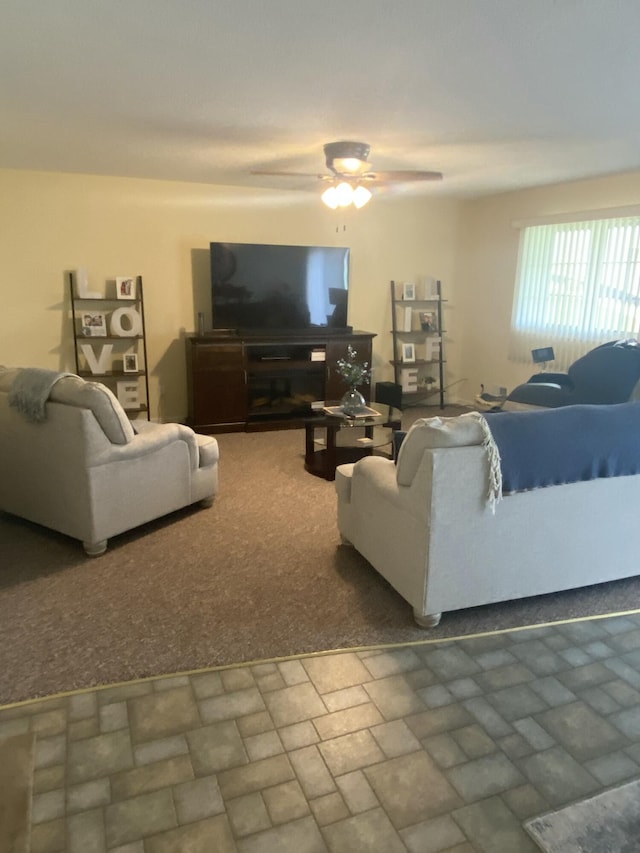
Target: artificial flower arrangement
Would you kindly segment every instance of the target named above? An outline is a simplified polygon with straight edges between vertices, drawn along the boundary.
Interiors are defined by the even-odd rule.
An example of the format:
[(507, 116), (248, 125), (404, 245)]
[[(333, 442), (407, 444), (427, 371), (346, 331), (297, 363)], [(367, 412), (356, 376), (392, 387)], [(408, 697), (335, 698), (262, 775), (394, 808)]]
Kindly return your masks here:
[(347, 359), (339, 359), (337, 362), (336, 372), (340, 375), (351, 388), (366, 382), (370, 381), (371, 372), (368, 362), (360, 363), (356, 362), (357, 352), (348, 344), (347, 355)]

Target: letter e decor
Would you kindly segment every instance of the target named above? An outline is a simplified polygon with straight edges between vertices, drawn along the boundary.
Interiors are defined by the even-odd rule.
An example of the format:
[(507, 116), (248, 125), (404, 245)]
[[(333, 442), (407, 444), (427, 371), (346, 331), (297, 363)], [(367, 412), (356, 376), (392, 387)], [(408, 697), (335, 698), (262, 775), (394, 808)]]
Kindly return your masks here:
[(117, 381), (117, 397), (123, 408), (128, 409), (134, 408), (139, 406), (139, 399), (138, 384), (136, 380), (129, 380), (125, 381)]

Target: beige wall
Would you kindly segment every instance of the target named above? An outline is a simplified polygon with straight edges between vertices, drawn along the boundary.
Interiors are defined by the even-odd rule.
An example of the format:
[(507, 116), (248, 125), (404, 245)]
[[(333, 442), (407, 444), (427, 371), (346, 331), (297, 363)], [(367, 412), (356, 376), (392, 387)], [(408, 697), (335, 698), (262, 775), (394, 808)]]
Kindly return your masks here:
[[(629, 174), (562, 184), (490, 197), (466, 203), (458, 253), (459, 262), (456, 279), (456, 293), (461, 306), (457, 327), (461, 336), (458, 347), (467, 382), (461, 385), (460, 398), (470, 400), (479, 392), (481, 383), (512, 388), (529, 377), (536, 369), (533, 364), (517, 364), (508, 361), (508, 343), (518, 252), (519, 232), (513, 225), (515, 221), (566, 213), (605, 209), (637, 204), (640, 198), (640, 173)], [(539, 346), (547, 345), (547, 341), (540, 339)]]
[(481, 383), (511, 388), (528, 377), (534, 366), (510, 363), (507, 354), (519, 232), (511, 224), (518, 219), (636, 204), (640, 195), (640, 173), (558, 185), (463, 202), (450, 199), (378, 196), (362, 211), (330, 212), (309, 194), (120, 178), (0, 170), (0, 364), (74, 369), (66, 272), (84, 265), (96, 290), (117, 275), (142, 275), (144, 279), (153, 418), (178, 421), (187, 414), (183, 333), (194, 330), (197, 311), (210, 312), (208, 247), (211, 240), (351, 246), (350, 324), (377, 334), (374, 344), (374, 380), (391, 379), (389, 280), (419, 282), (429, 276), (442, 279), (446, 306), (448, 400), (472, 400)]
[[(144, 283), (148, 350), (151, 372), (151, 406), (153, 419), (181, 420), (187, 413), (183, 333), (194, 330), (197, 311), (210, 312), (208, 247), (211, 240), (351, 246), (350, 322), (354, 327), (374, 332), (374, 379), (391, 379), (389, 279), (418, 281), (430, 275), (441, 279), (449, 301), (447, 327), (457, 345), (460, 314), (454, 281), (461, 204), (456, 201), (377, 196), (365, 209), (344, 214), (330, 211), (308, 194), (121, 178), (0, 170), (0, 291), (3, 295), (0, 316), (0, 364), (74, 369), (67, 271), (86, 266), (92, 289), (100, 290), (117, 275), (142, 275)], [(448, 364), (450, 381), (460, 378), (461, 349), (452, 345)]]

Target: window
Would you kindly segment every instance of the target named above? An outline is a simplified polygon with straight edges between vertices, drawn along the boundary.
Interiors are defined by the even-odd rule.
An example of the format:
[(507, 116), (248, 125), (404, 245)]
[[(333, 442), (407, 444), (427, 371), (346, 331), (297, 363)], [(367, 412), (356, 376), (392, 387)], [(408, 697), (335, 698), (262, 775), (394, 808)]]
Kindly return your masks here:
[(640, 329), (640, 216), (626, 217), (525, 227), (521, 235), (520, 255), (511, 325), (510, 358), (531, 363), (531, 349), (542, 346), (554, 346), (557, 369), (565, 368), (588, 350), (606, 341), (638, 336)]

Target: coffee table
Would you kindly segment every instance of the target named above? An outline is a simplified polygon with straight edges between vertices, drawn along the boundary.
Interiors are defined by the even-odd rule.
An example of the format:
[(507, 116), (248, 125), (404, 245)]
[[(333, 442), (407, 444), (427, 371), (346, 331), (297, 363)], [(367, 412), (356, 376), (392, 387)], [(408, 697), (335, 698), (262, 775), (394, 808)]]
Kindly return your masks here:
[[(329, 414), (323, 409), (305, 419), (305, 468), (308, 472), (328, 480), (334, 480), (337, 465), (355, 461), (373, 453), (374, 448), (383, 453), (381, 449), (389, 446), (388, 452), (384, 454), (392, 458), (393, 431), (401, 428), (401, 411), (385, 404), (371, 403), (368, 407), (377, 413), (366, 417), (349, 417), (341, 413)], [(326, 403), (326, 408), (339, 409), (339, 403)]]

